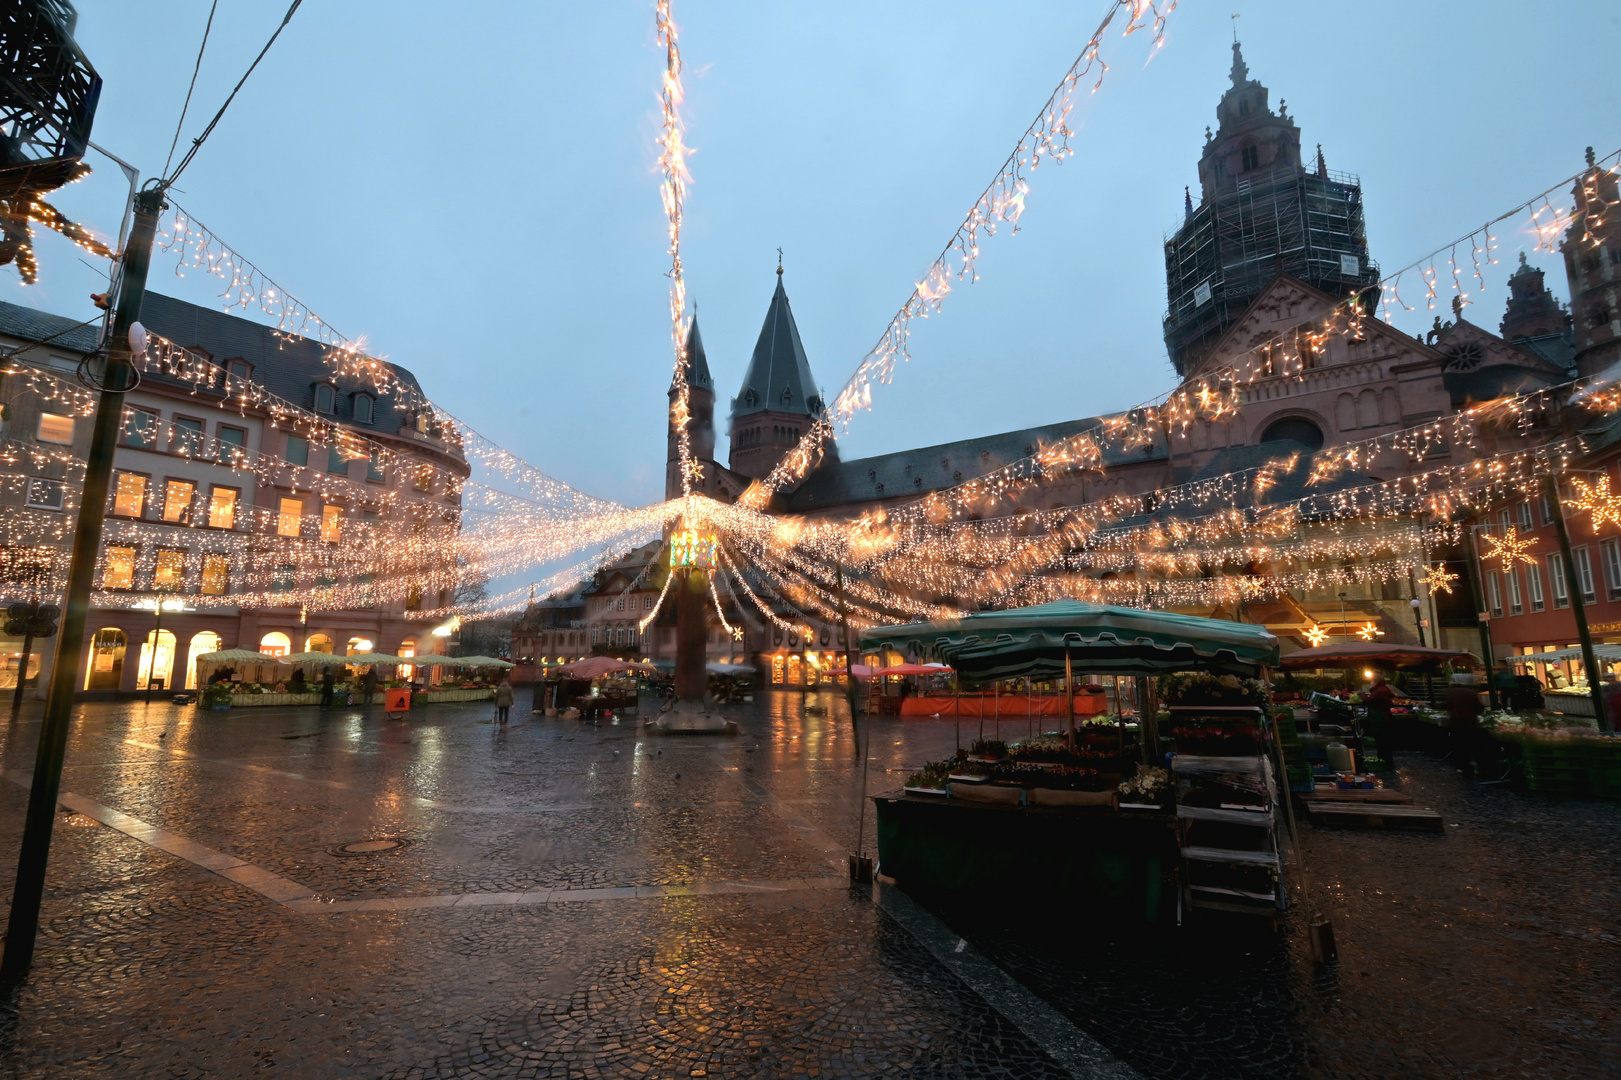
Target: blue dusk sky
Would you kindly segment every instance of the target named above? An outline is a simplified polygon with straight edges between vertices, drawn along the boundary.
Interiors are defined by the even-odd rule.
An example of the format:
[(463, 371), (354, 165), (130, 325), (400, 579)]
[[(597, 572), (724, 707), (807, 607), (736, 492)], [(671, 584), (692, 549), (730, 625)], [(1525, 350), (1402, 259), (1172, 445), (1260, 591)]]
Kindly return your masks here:
[[(665, 240), (656, 166), (660, 67), (651, 0), (554, 3), (307, 0), (177, 187), (176, 200), (339, 330), (409, 368), (443, 407), (545, 471), (600, 496), (639, 505), (662, 497), (666, 392), (670, 377)], [(1213, 4), (1183, 0), (1152, 63), (1146, 34), (1106, 39), (1110, 76), (1075, 112), (1074, 157), (1035, 174), (1021, 232), (985, 242), (976, 286), (958, 289), (913, 336), (913, 359), (840, 440), (846, 459), (1130, 407), (1174, 384), (1159, 325), (1166, 304), (1162, 238), (1175, 225), (1228, 72), (1234, 10), (1251, 75), (1286, 100), (1308, 150), (1321, 142), (1329, 168), (1361, 175), (1372, 257), (1392, 271), (1580, 170), (1584, 147), (1621, 148), (1615, 61), (1621, 53), (1621, 6), (1609, 0), (1538, 6), (1487, 0)], [(830, 396), (844, 383), (1015, 143), (1096, 25), (1103, 4), (1030, 0), (1026, 3), (674, 0), (688, 72), (685, 117), (695, 154), (683, 256), (717, 388), (720, 431), (765, 315), (782, 246), (786, 285), (815, 377)], [(209, 0), (79, 0), (78, 39), (105, 82), (93, 140), (152, 175), (161, 170), (190, 78)], [(282, 0), (221, 0), (180, 149), (213, 113), (286, 10)], [(41, 241), (41, 284), (23, 287), (12, 268), (0, 271), (0, 297), (82, 319), (106, 266), (54, 237)], [(55, 197), (65, 213), (115, 238), (126, 188), (111, 161), (92, 153), (96, 174)], [(1520, 218), (1499, 228), (1501, 251), (1472, 319), (1495, 329), (1516, 250), (1531, 247)], [(214, 302), (210, 279), (157, 261), (151, 287), (203, 304)], [(1558, 255), (1533, 253), (1561, 297), (1565, 280)], [(1433, 318), (1422, 306), (1397, 322), (1416, 331)]]

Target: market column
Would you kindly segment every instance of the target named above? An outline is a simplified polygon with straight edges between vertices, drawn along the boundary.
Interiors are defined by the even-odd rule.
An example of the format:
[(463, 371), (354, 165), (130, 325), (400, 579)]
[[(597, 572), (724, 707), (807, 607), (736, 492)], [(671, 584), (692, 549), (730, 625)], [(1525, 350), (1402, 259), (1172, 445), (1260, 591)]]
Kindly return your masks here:
[(737, 733), (736, 725), (711, 709), (707, 701), (707, 660), (708, 630), (707, 607), (711, 591), (710, 576), (715, 567), (718, 540), (715, 534), (690, 528), (684, 523), (670, 535), (667, 545), (669, 572), (675, 579), (668, 585), (675, 594), (677, 620), (674, 680), (675, 700), (647, 725), (652, 734)]

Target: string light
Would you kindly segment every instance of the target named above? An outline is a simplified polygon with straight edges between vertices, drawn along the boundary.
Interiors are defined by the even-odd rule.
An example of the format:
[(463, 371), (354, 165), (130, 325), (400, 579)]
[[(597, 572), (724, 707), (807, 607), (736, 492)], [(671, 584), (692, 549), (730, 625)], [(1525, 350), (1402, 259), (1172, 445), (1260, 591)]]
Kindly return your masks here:
[(1508, 526), (1501, 537), (1488, 533), (1484, 534), (1484, 541), (1493, 548), (1482, 559), (1500, 559), (1503, 571), (1508, 573), (1517, 561), (1535, 565), (1536, 559), (1525, 551), (1534, 544), (1534, 540), (1520, 540), (1514, 526)]
[(1571, 477), (1569, 482), (1578, 493), (1575, 498), (1564, 500), (1564, 505), (1577, 512), (1591, 514), (1591, 524), (1595, 534), (1606, 521), (1621, 526), (1621, 495), (1610, 492), (1610, 480), (1607, 472), (1600, 474), (1591, 487), (1579, 478)]
[(679, 109), (683, 100), (682, 65), (677, 29), (671, 14), (670, 0), (657, 0), (655, 15), (658, 43), (665, 48), (666, 62), (661, 91), (662, 122), (659, 160), (662, 176), (661, 191), (669, 236), (671, 332), (675, 358), (670, 422), (676, 434), (679, 467), (683, 495), (691, 493), (693, 481), (702, 478), (702, 467), (692, 455), (689, 426), (691, 417), (686, 348), (688, 321), (685, 314), (686, 295), (680, 244), (687, 184), (691, 178), (686, 162), (687, 151)]
[(1432, 595), (1437, 592), (1443, 592), (1449, 595), (1453, 594), (1453, 583), (1457, 581), (1460, 575), (1450, 572), (1443, 563), (1437, 563), (1425, 567), (1420, 576), (1419, 581)]

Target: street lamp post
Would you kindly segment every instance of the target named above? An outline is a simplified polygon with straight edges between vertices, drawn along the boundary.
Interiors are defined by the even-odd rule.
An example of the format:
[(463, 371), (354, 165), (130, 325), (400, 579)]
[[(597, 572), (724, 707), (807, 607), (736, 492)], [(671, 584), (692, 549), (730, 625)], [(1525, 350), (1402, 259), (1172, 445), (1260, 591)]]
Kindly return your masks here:
[(1420, 646), (1425, 648), (1426, 642), (1421, 610), (1423, 602), (1415, 595), (1410, 603), (1415, 621)]

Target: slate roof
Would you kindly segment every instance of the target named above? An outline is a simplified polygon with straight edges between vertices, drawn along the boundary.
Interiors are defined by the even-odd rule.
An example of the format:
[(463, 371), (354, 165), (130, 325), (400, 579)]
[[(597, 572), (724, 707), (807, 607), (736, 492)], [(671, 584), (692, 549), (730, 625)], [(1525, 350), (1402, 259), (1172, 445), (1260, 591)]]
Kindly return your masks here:
[[(405, 395), (381, 395), (369, 384), (333, 379), (333, 368), (326, 362), (327, 346), (305, 337), (284, 337), (263, 324), (211, 308), (200, 306), (149, 291), (144, 297), (140, 322), (148, 329), (182, 346), (204, 351), (221, 367), (233, 359), (244, 359), (253, 365), (252, 380), (279, 396), (309, 410), (314, 406), (314, 385), (320, 382), (333, 382), (338, 388), (335, 419), (353, 424), (353, 393), (364, 392), (375, 399), (373, 429), (395, 432), (413, 418)], [(405, 368), (388, 364), (400, 381), (425, 398), (415, 377)]]
[(783, 284), (780, 267), (776, 287), (741, 388), (732, 402), (732, 416), (738, 417), (769, 410), (813, 416), (820, 412), (823, 404), (815, 384)]
[[(842, 462), (826, 462), (784, 500), (788, 511), (802, 512), (855, 502), (918, 495), (955, 486), (1032, 455), (1037, 448), (1101, 427), (1102, 418), (1092, 417)], [(1157, 437), (1153, 445), (1127, 452), (1105, 449), (1104, 460), (1107, 466), (1163, 460), (1168, 456), (1164, 441)]]
[(98, 344), (101, 326), (99, 318), (88, 326), (74, 328), (78, 320), (43, 312), (33, 308), (0, 301), (0, 334), (30, 341), (41, 341), (47, 338), (54, 339), (29, 357), (37, 362), (44, 359), (39, 354), (55, 345), (65, 352), (87, 353), (94, 350)]
[[(686, 343), (686, 381), (689, 388), (713, 390), (713, 383), (699, 329), (696, 315), (694, 315)], [(672, 389), (675, 384), (672, 377)]]
[(1511, 345), (1530, 353), (1574, 375), (1576, 363), (1575, 358), (1576, 351), (1572, 334), (1567, 333), (1541, 335), (1519, 338), (1510, 341)]

